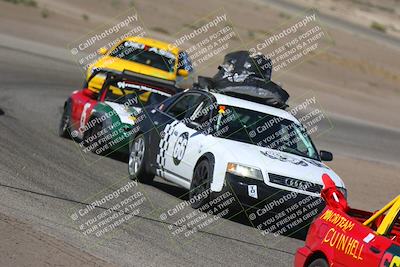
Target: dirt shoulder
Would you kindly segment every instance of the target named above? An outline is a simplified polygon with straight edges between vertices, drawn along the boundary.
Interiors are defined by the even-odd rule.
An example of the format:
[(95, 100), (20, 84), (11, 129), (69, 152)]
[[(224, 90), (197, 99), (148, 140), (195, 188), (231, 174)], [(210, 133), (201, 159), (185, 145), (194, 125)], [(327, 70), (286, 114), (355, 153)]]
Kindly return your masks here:
[(43, 233), (33, 230), (29, 225), (0, 213), (0, 232), (1, 240), (0, 244), (1, 266), (5, 267), (10, 266), (97, 266), (113, 266), (106, 262), (80, 250), (62, 241), (58, 240)]
[(378, 1), (368, 0), (327, 0), (323, 1), (311, 0), (289, 0), (289, 2), (306, 7), (311, 7), (316, 8), (326, 13), (344, 20), (350, 21), (356, 24), (360, 25), (395, 36), (400, 37), (400, 8), (396, 0), (382, 0)]
[(343, 156), (335, 156), (335, 159), (328, 165), (342, 177), (346, 185), (348, 191), (349, 203), (351, 207), (372, 211), (380, 209), (399, 194), (398, 182), (399, 178), (400, 168), (382, 163), (364, 160)]

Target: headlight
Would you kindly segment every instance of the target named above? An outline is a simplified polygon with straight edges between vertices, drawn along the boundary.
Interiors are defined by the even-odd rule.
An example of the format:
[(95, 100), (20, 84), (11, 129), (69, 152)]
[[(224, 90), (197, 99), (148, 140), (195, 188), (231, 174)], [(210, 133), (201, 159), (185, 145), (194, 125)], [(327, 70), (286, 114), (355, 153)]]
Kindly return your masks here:
[(345, 188), (337, 187), (337, 188), (344, 196), (346, 200), (347, 198), (347, 190)]
[(228, 163), (227, 168), (227, 172), (230, 173), (240, 176), (244, 177), (251, 178), (263, 181), (263, 176), (261, 170), (257, 168), (246, 166), (234, 163)]

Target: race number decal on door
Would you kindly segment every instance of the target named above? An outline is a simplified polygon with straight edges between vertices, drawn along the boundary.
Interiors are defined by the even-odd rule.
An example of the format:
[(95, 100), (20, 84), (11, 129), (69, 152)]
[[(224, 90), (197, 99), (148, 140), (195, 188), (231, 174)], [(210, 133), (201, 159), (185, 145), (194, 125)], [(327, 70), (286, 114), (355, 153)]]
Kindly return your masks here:
[(175, 144), (173, 152), (173, 161), (175, 165), (179, 165), (184, 156), (188, 142), (188, 138), (189, 136), (188, 132), (185, 132), (181, 134)]

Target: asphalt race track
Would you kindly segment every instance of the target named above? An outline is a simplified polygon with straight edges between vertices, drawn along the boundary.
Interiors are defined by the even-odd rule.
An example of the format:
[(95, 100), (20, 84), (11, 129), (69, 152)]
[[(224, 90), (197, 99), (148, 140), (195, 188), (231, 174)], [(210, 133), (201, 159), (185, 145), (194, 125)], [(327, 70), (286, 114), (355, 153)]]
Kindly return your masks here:
[[(82, 74), (76, 65), (67, 61), (62, 61), (48, 56), (36, 55), (18, 49), (2, 46), (0, 50), (0, 108), (6, 113), (0, 116), (0, 212), (7, 214), (28, 222), (35, 227), (88, 252), (96, 256), (122, 266), (157, 265), (175, 266), (180, 265), (193, 265), (200, 262), (203, 266), (216, 265), (252, 266), (256, 265), (273, 266), (291, 266), (296, 249), (304, 242), (289, 237), (272, 235), (264, 236), (246, 223), (245, 216), (239, 216), (233, 220), (222, 219), (212, 227), (193, 234), (189, 242), (181, 242), (173, 237), (168, 230), (168, 220), (162, 221), (159, 215), (175, 204), (181, 202), (180, 198), (186, 191), (158, 179), (153, 186), (139, 185), (141, 191), (145, 193), (148, 200), (142, 207), (139, 215), (135, 217), (128, 223), (121, 225), (118, 232), (107, 238), (83, 237), (77, 225), (72, 222), (70, 210), (75, 210), (88, 204), (86, 199), (121, 180), (127, 181), (127, 164), (117, 159), (89, 155), (90, 166), (82, 157), (73, 141), (58, 137), (57, 130), (63, 102), (72, 91), (80, 88), (83, 78)], [(320, 138), (317, 143), (325, 149), (350, 155), (361, 155), (365, 158), (376, 158), (396, 164), (393, 160), (400, 149), (400, 132), (367, 124), (333, 116), (332, 121), (335, 126), (330, 132)], [(378, 142), (371, 142), (378, 132), (383, 138)]]

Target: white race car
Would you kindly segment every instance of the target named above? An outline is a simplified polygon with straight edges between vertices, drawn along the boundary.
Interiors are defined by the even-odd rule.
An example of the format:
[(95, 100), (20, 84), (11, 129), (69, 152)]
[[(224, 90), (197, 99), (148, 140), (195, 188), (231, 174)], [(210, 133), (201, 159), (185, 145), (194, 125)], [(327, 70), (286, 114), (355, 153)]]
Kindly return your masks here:
[[(189, 197), (197, 199), (190, 204), (197, 209), (217, 193), (232, 189), (244, 207), (254, 207), (265, 200), (270, 203), (274, 199), (285, 199), (280, 208), (288, 207), (304, 198), (311, 197), (319, 198), (323, 184), (321, 176), (325, 173), (331, 177), (339, 189), (345, 192), (345, 185), (339, 176), (322, 162), (332, 160), (332, 153), (325, 151), (318, 152), (305, 129), (297, 119), (285, 110), (222, 94), (201, 90), (191, 89), (173, 96), (155, 107), (145, 108), (141, 116), (138, 133), (131, 139), (129, 162), (129, 173), (131, 178), (150, 183), (156, 175), (190, 190)], [(320, 210), (324, 206), (321, 200)]]

